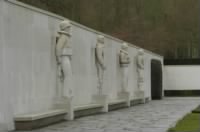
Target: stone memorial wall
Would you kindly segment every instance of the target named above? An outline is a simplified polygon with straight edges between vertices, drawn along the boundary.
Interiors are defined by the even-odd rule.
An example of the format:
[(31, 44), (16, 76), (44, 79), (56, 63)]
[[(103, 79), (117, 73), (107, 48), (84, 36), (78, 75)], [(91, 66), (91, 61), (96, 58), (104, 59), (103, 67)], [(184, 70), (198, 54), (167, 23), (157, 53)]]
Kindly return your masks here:
[[(124, 47), (125, 50), (121, 49), (123, 45), (123, 41), (105, 34), (95, 31), (77, 23), (69, 21), (71, 27), (70, 36), (67, 40), (67, 43), (70, 48), (65, 55), (64, 52), (61, 56), (63, 63), (61, 67), (66, 69), (61, 69), (60, 76), (64, 75), (65, 83), (60, 83), (60, 79), (58, 75), (59, 70), (56, 53), (56, 43), (58, 44), (60, 34), (62, 34), (59, 28), (60, 23), (66, 19), (48, 12), (14, 1), (8, 0), (1, 0), (0, 3), (0, 85), (0, 129), (5, 129), (14, 130), (14, 118), (19, 115), (35, 113), (42, 111), (47, 111), (54, 108), (58, 105), (66, 105), (62, 102), (68, 101), (67, 106), (68, 112), (72, 112), (82, 106), (89, 106), (93, 104), (102, 104), (106, 113), (108, 111), (106, 107), (110, 103), (125, 99), (128, 106), (131, 101), (139, 98), (143, 99), (147, 98), (151, 99), (151, 59), (163, 61), (163, 57), (149, 51), (143, 50), (143, 59), (141, 63), (143, 63), (142, 71), (137, 69), (137, 58), (140, 48), (127, 43), (128, 47)], [(69, 98), (69, 94), (62, 91), (69, 88), (72, 93), (72, 102)], [(103, 53), (103, 65), (98, 63), (99, 59)], [(101, 45), (97, 46), (99, 42), (103, 41), (103, 47), (101, 50)], [(62, 94), (67, 94), (61, 98), (57, 98)], [(67, 119), (74, 118), (72, 113), (71, 117), (67, 117)], [(71, 68), (65, 68), (70, 64)], [(71, 79), (71, 85), (67, 84)], [(144, 74), (142, 79), (142, 74)], [(70, 72), (71, 76), (69, 77)]]

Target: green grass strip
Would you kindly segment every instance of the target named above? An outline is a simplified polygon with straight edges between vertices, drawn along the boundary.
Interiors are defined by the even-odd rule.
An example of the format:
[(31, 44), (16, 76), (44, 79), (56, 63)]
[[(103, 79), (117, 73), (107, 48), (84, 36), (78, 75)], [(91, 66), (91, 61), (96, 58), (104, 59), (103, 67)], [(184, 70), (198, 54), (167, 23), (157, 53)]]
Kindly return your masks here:
[(194, 132), (192, 131), (196, 132), (198, 131), (200, 132), (200, 114), (198, 113), (192, 113), (188, 114), (182, 119), (177, 123), (175, 127), (169, 129), (169, 132)]

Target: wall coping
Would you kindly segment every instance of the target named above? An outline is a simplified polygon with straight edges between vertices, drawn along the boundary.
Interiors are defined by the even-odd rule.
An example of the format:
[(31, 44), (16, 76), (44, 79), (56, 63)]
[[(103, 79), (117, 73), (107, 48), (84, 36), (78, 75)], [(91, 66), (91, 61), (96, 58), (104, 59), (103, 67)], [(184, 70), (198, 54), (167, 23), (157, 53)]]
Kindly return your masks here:
[[(69, 19), (56, 14), (48, 11), (46, 11), (42, 9), (40, 9), (36, 7), (26, 4), (25, 3), (14, 0), (4, 0), (4, 1), (9, 3), (12, 4), (28, 9), (39, 13), (44, 14), (48, 16), (56, 18), (60, 20), (64, 20), (65, 19), (69, 20)], [(81, 28), (94, 33), (97, 34), (101, 34), (105, 36), (105, 37), (116, 41), (122, 43), (126, 41), (124, 41), (119, 39), (112, 36), (90, 28), (78, 23), (71, 20), (70, 20), (72, 24), (73, 25)], [(162, 58), (164, 57), (160, 55), (148, 50), (144, 49), (144, 51), (152, 55), (154, 55), (158, 57)], [(126, 42), (129, 46), (137, 49), (139, 49), (141, 48), (133, 44)]]

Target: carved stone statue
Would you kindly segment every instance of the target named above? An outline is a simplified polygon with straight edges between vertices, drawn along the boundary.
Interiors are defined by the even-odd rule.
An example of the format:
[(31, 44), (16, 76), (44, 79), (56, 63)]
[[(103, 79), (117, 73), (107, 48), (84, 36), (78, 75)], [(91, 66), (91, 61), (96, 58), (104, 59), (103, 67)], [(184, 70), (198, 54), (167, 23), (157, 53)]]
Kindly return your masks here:
[(144, 89), (143, 90), (144, 76), (144, 51), (141, 49), (139, 49), (136, 62), (137, 64), (138, 79), (138, 88), (143, 91)]
[(70, 47), (69, 42), (71, 35), (70, 33), (71, 29), (71, 25), (69, 21), (66, 20), (60, 23), (60, 31), (58, 31), (59, 36), (58, 37), (56, 45), (56, 57), (58, 69), (58, 75), (60, 79), (61, 83), (63, 83), (63, 88), (60, 89), (60, 94), (62, 94), (62, 96), (66, 96), (68, 97), (72, 96), (72, 74), (71, 63), (72, 49)]
[(104, 71), (106, 68), (104, 61), (104, 36), (100, 35), (98, 35), (97, 39), (96, 50), (95, 48), (96, 58), (96, 65), (97, 69), (98, 81), (98, 88), (100, 96), (102, 94), (102, 90), (103, 82)]
[(57, 73), (58, 77), (57, 82), (58, 80), (57, 93), (57, 98), (58, 96), (59, 100), (63, 100), (59, 103), (68, 104), (66, 106), (68, 110), (68, 116), (67, 118), (71, 120), (73, 119), (73, 108), (72, 110), (73, 105), (72, 100), (73, 96), (72, 81), (72, 75), (71, 62), (72, 50), (70, 46), (71, 29), (71, 25), (69, 21), (68, 20), (64, 20), (64, 21), (60, 23), (60, 31), (58, 31), (58, 35), (56, 45), (55, 51), (57, 64)]
[(121, 68), (122, 68), (122, 88), (123, 92), (127, 92), (128, 82), (128, 67), (130, 63), (130, 60), (128, 52), (128, 47), (127, 43), (123, 43), (123, 45), (121, 47), (119, 59)]

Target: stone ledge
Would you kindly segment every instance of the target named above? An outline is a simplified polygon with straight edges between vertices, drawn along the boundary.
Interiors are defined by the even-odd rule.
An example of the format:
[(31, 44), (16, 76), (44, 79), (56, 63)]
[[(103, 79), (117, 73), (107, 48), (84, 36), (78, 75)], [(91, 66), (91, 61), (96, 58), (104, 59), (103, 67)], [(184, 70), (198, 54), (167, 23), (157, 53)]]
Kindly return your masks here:
[(78, 118), (91, 115), (102, 113), (103, 106), (100, 104), (87, 104), (89, 105), (77, 106), (74, 108), (74, 117), (77, 118)]
[(126, 103), (127, 101), (124, 99), (120, 99), (113, 101), (109, 102), (109, 105), (114, 105), (122, 103)]
[(100, 104), (88, 104), (90, 105), (77, 106), (75, 106), (74, 111), (78, 111), (83, 110), (95, 108), (100, 108), (104, 107)]
[(67, 111), (64, 109), (54, 109), (56, 110), (51, 110), (43, 112), (37, 113), (24, 114), (15, 116), (14, 120), (17, 121), (31, 121), (40, 119), (49, 117), (54, 116), (61, 114), (67, 114)]
[(123, 108), (127, 108), (128, 106), (127, 105), (127, 101), (125, 99), (122, 99), (118, 100), (109, 102), (108, 111), (111, 111)]
[(46, 112), (45, 112), (30, 114), (19, 115), (14, 118), (15, 122), (15, 129), (18, 130), (31, 130), (39, 128), (53, 124), (60, 122), (65, 120), (65, 117), (67, 113), (66, 110), (62, 109), (57, 109), (59, 110), (50, 110)]
[(138, 99), (133, 99), (130, 101), (130, 105), (133, 106), (140, 104), (144, 104), (144, 99), (146, 104), (147, 103), (151, 100), (150, 99), (148, 96), (147, 98), (141, 99), (142, 98)]

